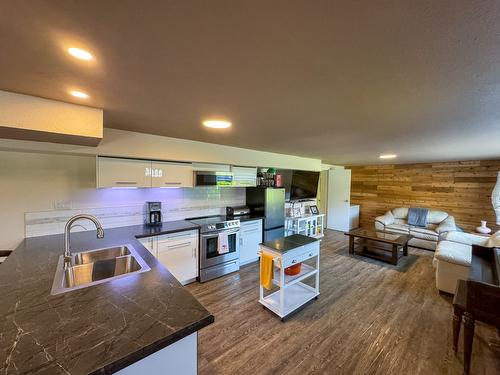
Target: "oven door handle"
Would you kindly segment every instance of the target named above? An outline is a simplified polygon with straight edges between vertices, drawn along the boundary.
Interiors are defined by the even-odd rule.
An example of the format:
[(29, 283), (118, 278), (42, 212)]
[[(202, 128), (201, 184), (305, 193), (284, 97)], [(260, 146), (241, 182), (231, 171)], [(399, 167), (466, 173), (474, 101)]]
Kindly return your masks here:
[[(224, 232), (224, 230), (221, 230), (221, 231), (213, 233), (207, 234), (201, 234), (200, 236), (203, 238), (209, 238), (218, 237), (219, 233)], [(226, 231), (228, 235), (235, 234), (235, 233), (239, 233), (241, 231), (238, 229), (236, 230)]]

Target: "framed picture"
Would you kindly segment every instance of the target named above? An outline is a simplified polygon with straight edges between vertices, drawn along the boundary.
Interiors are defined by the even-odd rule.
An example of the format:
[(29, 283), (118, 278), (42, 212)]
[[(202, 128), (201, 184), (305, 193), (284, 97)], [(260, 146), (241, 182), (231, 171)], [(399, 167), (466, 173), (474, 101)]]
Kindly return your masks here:
[(317, 206), (316, 205), (313, 205), (309, 206), (309, 207), (311, 214), (315, 215), (319, 214), (319, 210)]

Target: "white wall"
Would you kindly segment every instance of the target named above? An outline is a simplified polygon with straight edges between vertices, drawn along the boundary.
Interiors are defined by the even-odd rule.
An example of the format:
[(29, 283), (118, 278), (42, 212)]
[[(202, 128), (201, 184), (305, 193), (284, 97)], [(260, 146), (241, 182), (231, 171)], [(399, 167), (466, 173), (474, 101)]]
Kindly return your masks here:
[[(91, 147), (41, 142), (0, 139), (0, 222), (1, 228), (0, 249), (13, 249), (25, 236), (25, 212), (54, 211), (57, 202), (70, 201), (73, 208), (78, 209), (107, 207), (109, 205), (137, 205), (149, 200), (172, 201), (172, 193), (156, 189), (139, 189), (135, 191), (110, 192), (108, 189), (100, 190), (95, 189), (95, 155), (121, 156), (162, 160), (191, 161), (308, 170), (321, 170), (321, 160), (186, 140), (104, 128), (104, 137), (99, 147)], [(191, 206), (193, 211), (218, 207), (218, 203), (241, 201), (243, 194), (235, 189), (219, 194), (215, 198), (209, 190), (202, 193), (183, 188), (184, 193), (175, 199), (178, 210)], [(39, 228), (39, 217), (35, 215), (38, 219), (32, 224)], [(200, 200), (207, 200), (207, 204), (200, 203)]]
[[(70, 140), (75, 144), (91, 144), (96, 145), (103, 136), (103, 110), (74, 104), (10, 92), (0, 91), (0, 134), (18, 134), (22, 134), (34, 140), (54, 141), (54, 139), (65, 140)], [(93, 137), (94, 141), (89, 143), (82, 140)]]
[(20, 141), (5, 139), (0, 139), (0, 150), (38, 151), (43, 152), (86, 155), (122, 156), (127, 157), (166, 160), (217, 163), (239, 165), (321, 171), (321, 160), (261, 151), (180, 139), (105, 128), (103, 139), (98, 147), (89, 147), (64, 144), (57, 144), (44, 142)]
[[(94, 212), (89, 209), (142, 205), (149, 200), (164, 202), (164, 211), (165, 221), (203, 214), (216, 214), (227, 204), (244, 204), (244, 188), (219, 189), (211, 188), (181, 189), (95, 189), (95, 156), (64, 155), (20, 152), (0, 151), (0, 249), (14, 249), (25, 236), (25, 213), (40, 213), (36, 215), (29, 214), (31, 223), (28, 223), (38, 235), (50, 233), (60, 233), (61, 223), (51, 226), (49, 220), (59, 220), (80, 210)], [(70, 203), (72, 210), (55, 210), (55, 204)], [(109, 220), (110, 226), (118, 221)], [(42, 234), (44, 228), (51, 228)], [(137, 223), (132, 221), (128, 225)], [(117, 210), (104, 210), (110, 212)], [(122, 209), (120, 215), (124, 214)]]

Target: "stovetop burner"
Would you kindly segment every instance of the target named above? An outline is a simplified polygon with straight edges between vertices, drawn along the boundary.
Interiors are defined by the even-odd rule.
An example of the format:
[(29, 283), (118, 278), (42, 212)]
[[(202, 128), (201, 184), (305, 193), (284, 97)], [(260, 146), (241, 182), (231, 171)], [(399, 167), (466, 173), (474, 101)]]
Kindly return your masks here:
[(213, 216), (209, 217), (190, 218), (186, 220), (201, 226), (200, 231), (202, 233), (231, 229), (238, 229), (240, 226), (240, 222), (238, 219), (234, 220), (227, 220), (225, 216)]

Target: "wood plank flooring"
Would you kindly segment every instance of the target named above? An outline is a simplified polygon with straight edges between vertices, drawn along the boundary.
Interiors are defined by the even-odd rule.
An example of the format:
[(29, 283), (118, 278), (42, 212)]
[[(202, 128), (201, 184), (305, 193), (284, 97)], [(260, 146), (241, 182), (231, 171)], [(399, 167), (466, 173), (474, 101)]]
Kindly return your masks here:
[[(456, 357), (451, 348), (451, 296), (438, 293), (435, 287), (434, 270), (432, 266), (432, 252), (410, 248), (409, 254), (396, 266), (348, 254), (347, 239), (343, 234), (328, 230), (321, 246), (320, 297), (284, 323), (276, 316), (258, 303), (258, 263), (245, 267), (238, 272), (203, 284), (193, 283), (188, 288), (215, 316), (215, 323), (201, 330), (199, 336), (199, 374), (298, 374), (462, 374), (463, 348), (461, 335), (459, 352)], [(500, 374), (500, 341), (494, 329), (478, 324), (475, 337), (472, 361), (472, 374)]]

